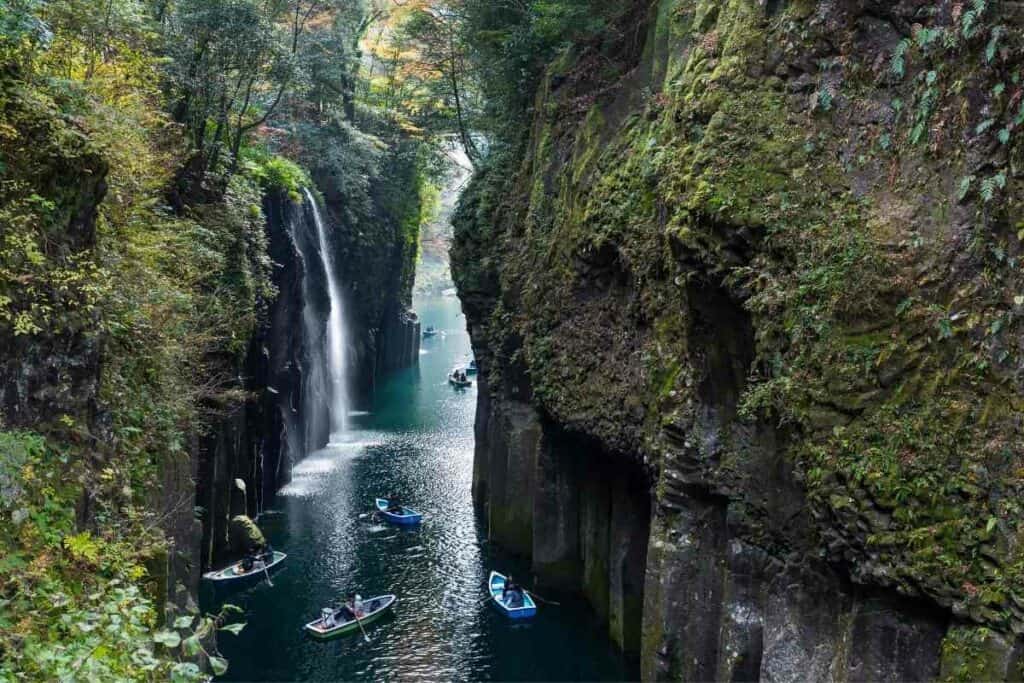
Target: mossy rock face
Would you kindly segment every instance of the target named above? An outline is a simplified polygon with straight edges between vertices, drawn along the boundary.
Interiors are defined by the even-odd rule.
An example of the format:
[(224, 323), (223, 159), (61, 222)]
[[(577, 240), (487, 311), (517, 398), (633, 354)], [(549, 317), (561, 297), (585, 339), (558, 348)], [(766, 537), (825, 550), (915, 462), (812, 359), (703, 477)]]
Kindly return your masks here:
[(61, 428), (54, 421), (65, 415), (87, 422), (92, 419), (98, 387), (100, 347), (95, 310), (100, 273), (95, 254), (97, 212), (107, 190), (108, 163), (71, 113), (63, 110), (72, 106), (25, 84), (7, 71), (0, 73), (0, 195), (0, 349), (0, 417), (8, 427)]
[(539, 93), (531, 143), (474, 180), (457, 219), (454, 268), (479, 353), (493, 357), (491, 385), (500, 394), (503, 374), (514, 365), (525, 370), (533, 402), (556, 423), (648, 464), (660, 503), (694, 486), (730, 501), (731, 532), (789, 560), (823, 558), (863, 584), (922, 598), (996, 630), (1024, 629), (1024, 571), (1020, 404), (1022, 395), (1020, 238), (1016, 231), (1024, 219), (1012, 168), (1022, 156), (1015, 137), (997, 133), (1018, 110), (1007, 98), (1016, 46), (1001, 54), (1002, 37), (1019, 36), (1019, 19), (991, 6), (966, 29), (962, 15), (896, 5), (873, 15), (843, 3), (664, 2), (651, 9), (644, 55), (586, 111), (576, 112), (585, 83)]
[(1015, 647), (1011, 639), (987, 628), (960, 623), (950, 628), (943, 643), (941, 677), (941, 681), (1024, 681), (1024, 659), (1019, 647)]

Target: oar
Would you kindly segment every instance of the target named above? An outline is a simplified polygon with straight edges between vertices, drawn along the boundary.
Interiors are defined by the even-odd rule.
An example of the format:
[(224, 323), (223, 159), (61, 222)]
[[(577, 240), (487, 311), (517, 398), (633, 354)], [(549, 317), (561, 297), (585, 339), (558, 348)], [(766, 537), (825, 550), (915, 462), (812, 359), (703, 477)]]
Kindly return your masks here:
[(382, 512), (377, 508), (375, 508), (370, 511), (362, 513), (357, 517), (360, 519), (366, 519), (372, 516), (377, 513)]
[(269, 574), (267, 562), (264, 560), (263, 562), (264, 566), (263, 568), (268, 585), (272, 588), (274, 587)]
[(370, 643), (371, 641), (364, 628), (358, 615), (357, 611), (353, 608), (353, 614), (358, 625), (363, 635), (365, 642)]
[(561, 606), (560, 602), (548, 600), (537, 594), (531, 590), (527, 590), (527, 593), (532, 597), (540, 601), (540, 602), (554, 606)]

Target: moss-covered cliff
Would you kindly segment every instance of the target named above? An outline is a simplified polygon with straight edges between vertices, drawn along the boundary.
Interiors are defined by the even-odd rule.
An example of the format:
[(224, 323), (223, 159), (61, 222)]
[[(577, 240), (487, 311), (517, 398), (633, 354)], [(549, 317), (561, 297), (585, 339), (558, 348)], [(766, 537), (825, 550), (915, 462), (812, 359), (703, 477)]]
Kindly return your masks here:
[[(312, 408), (300, 396), (312, 340), (301, 335), (307, 263), (296, 247), (296, 230), (316, 235), (300, 190), (312, 181), (298, 165), (261, 147), (246, 148), (234, 174), (196, 176), (197, 159), (159, 106), (153, 55), (132, 52), (122, 63), (112, 50), (87, 78), (55, 78), (45, 63), (67, 45), (25, 9), (37, 3), (0, 4), (0, 680), (208, 680), (196, 662), (209, 662), (214, 672), (226, 666), (210, 642), (215, 623), (200, 616), (194, 599), (201, 570), (226, 558), (228, 516), (259, 512), (290, 474), (290, 463), (307, 453), (301, 421)], [(323, 180), (322, 190), (343, 205), (366, 200), (365, 208), (327, 226), (345, 281), (360, 294), (351, 327), (391, 368), (417, 360), (418, 324), (408, 317), (420, 217), (421, 165), (403, 162), (418, 146), (400, 137), (393, 146), (363, 135), (377, 150), (361, 172)], [(325, 131), (341, 147), (352, 143), (335, 129)], [(366, 376), (372, 379), (378, 367), (370, 355)], [(20, 21), (34, 33), (22, 37)]]
[[(456, 220), (455, 275), (484, 368), (475, 487), (496, 535), (539, 560), (555, 532), (572, 581), (583, 586), (620, 641), (641, 653), (645, 678), (856, 678), (1003, 677), (1019, 675), (1015, 634), (1024, 630), (1024, 584), (1021, 580), (1020, 318), (1024, 299), (1019, 272), (1021, 76), (1020, 14), (1015, 3), (872, 3), (661, 0), (653, 5), (622, 3), (618, 21), (592, 41), (574, 45), (551, 64), (536, 97), (532, 132), (520, 151), (502, 155), (474, 180)], [(551, 508), (550, 489), (574, 490), (580, 502), (592, 501), (590, 473), (607, 467), (645, 485), (627, 487), (635, 508), (651, 510), (645, 554), (621, 563), (627, 570), (642, 560), (642, 588), (613, 569), (587, 569), (618, 545), (605, 534), (594, 547), (582, 530), (586, 509)]]

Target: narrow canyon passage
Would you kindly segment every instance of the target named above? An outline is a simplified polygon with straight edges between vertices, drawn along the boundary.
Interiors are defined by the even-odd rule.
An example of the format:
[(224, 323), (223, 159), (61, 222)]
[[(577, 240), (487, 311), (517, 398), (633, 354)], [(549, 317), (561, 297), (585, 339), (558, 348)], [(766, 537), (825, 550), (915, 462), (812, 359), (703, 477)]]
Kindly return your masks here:
[[(561, 606), (544, 606), (532, 624), (513, 625), (480, 600), (488, 571), (493, 568), (527, 578), (530, 568), (487, 543), (484, 519), (474, 511), (471, 495), (475, 388), (460, 393), (446, 383), (446, 371), (469, 358), (470, 345), (456, 297), (434, 297), (416, 302), (423, 324), (437, 326), (444, 334), (424, 341), (420, 366), (394, 375), (379, 387), (374, 405), (350, 415), (348, 431), (329, 448), (309, 455), (295, 466), (292, 483), (285, 487), (273, 508), (258, 519), (274, 546), (288, 553), (288, 567), (273, 579), (273, 590), (265, 584), (227, 599), (245, 609), (248, 625), (239, 636), (222, 635), (219, 646), (232, 663), (226, 680), (622, 680), (639, 674), (623, 660), (589, 606), (558, 593)], [(368, 596), (393, 592), (400, 597), (393, 616), (369, 628), (369, 645), (357, 636), (323, 644), (307, 638), (300, 628), (325, 606), (338, 603), (350, 588)], [(371, 508), (374, 496), (397, 491), (426, 517), (421, 529), (401, 530), (360, 516)]]

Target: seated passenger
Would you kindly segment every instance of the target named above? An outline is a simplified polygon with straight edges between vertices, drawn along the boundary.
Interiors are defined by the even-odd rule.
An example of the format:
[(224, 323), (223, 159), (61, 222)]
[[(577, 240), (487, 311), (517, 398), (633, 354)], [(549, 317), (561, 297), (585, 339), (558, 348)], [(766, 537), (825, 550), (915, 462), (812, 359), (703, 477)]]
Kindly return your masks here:
[(523, 607), (524, 601), (521, 587), (517, 584), (510, 575), (506, 580), (502, 594), (502, 600), (505, 605), (512, 608)]

